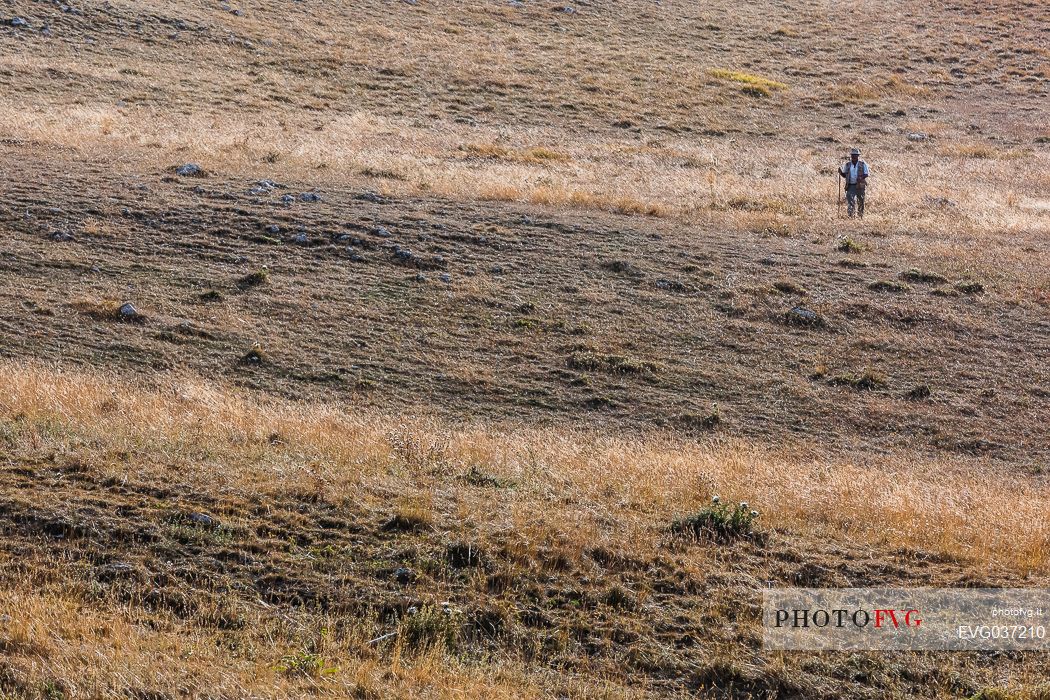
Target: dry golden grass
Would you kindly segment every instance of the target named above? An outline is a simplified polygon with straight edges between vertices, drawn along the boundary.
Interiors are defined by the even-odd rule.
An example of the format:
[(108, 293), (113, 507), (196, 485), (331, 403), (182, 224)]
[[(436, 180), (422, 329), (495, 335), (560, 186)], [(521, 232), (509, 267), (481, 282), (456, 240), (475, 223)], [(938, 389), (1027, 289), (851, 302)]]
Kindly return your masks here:
[[(136, 610), (101, 610), (63, 592), (42, 592), (29, 589), (0, 591), (5, 620), (0, 625), (0, 647), (4, 652), (5, 687), (33, 688), (37, 693), (2, 697), (79, 698), (140, 697), (146, 693), (161, 697), (242, 697), (249, 692), (252, 697), (389, 698), (413, 697), (440, 700), (468, 697), (520, 700), (549, 697), (542, 679), (507, 660), (497, 668), (462, 663), (435, 652), (409, 657), (396, 652), (382, 658), (366, 645), (372, 632), (362, 627), (357, 634), (342, 634), (338, 639), (324, 632), (323, 622), (291, 617), (276, 621), (269, 615), (259, 615), (231, 650), (229, 638), (171, 618), (147, 618)], [(599, 685), (566, 683), (575, 698), (608, 698)], [(616, 697), (632, 697), (621, 691)]]
[[(216, 172), (331, 182), (364, 175), (389, 194), (433, 193), (459, 199), (523, 201), (559, 208), (598, 209), (778, 235), (834, 235), (846, 225), (836, 217), (834, 167), (850, 145), (863, 145), (874, 172), (865, 229), (896, 239), (905, 236), (930, 247), (929, 258), (948, 257), (1010, 276), (1027, 290), (1048, 288), (1042, 265), (1027, 265), (1021, 247), (1050, 233), (1046, 212), (1048, 149), (1027, 147), (1045, 110), (1036, 96), (1045, 87), (1046, 53), (1040, 46), (1002, 39), (1013, 21), (975, 4), (966, 19), (934, 13), (931, 26), (952, 26), (936, 43), (903, 20), (890, 26), (840, 8), (818, 12), (802, 3), (717, 3), (701, 8), (655, 8), (647, 3), (625, 3), (613, 13), (597, 7), (551, 23), (538, 21), (532, 11), (463, 2), (446, 13), (424, 5), (353, 18), (340, 6), (309, 9), (320, 18), (292, 37), (281, 35), (269, 8), (255, 8), (240, 19), (171, 2), (164, 9), (256, 42), (254, 53), (225, 42), (203, 42), (197, 62), (188, 62), (164, 34), (144, 45), (122, 34), (105, 35), (102, 45), (117, 45), (135, 59), (119, 62), (60, 43), (34, 43), (0, 56), (0, 67), (17, 79), (33, 80), (34, 98), (27, 103), (12, 89), (0, 103), (0, 135), (74, 149), (83, 157), (117, 161), (125, 167), (163, 169), (191, 159)], [(769, 226), (724, 209), (725, 201), (757, 191), (796, 205)], [(825, 70), (811, 71), (811, 46), (820, 41), (834, 42), (836, 60)], [(106, 98), (72, 94), (54, 75), (76, 75), (81, 84), (99, 85)], [(991, 246), (1011, 253), (1022, 269), (1003, 268), (1002, 259), (983, 264), (975, 250)], [(983, 39), (1010, 45), (1002, 66), (986, 63)], [(961, 90), (947, 68), (966, 63), (973, 82)], [(755, 100), (725, 88), (731, 84), (770, 93), (775, 99)], [(846, 57), (876, 50), (873, 68), (860, 70)], [(994, 104), (1014, 105), (1006, 118), (989, 119), (984, 113)], [(912, 129), (933, 135), (933, 143), (910, 143), (906, 136)], [(939, 196), (955, 202), (948, 211), (924, 203)], [(118, 2), (118, 12), (136, 16), (134, 5)], [(853, 30), (848, 36), (837, 30), (846, 15)], [(667, 48), (654, 56), (653, 37)]]
[[(85, 157), (106, 161), (118, 152), (147, 168), (163, 170), (180, 161), (194, 160), (212, 171), (244, 173), (256, 177), (300, 177), (316, 183), (338, 182), (365, 172), (379, 192), (393, 196), (427, 194), (460, 199), (529, 202), (536, 205), (670, 218), (697, 225), (784, 236), (814, 235), (832, 239), (848, 228), (836, 203), (835, 154), (820, 149), (757, 143), (751, 146), (662, 137), (639, 149), (601, 138), (526, 131), (494, 149), (500, 157), (463, 157), (484, 129), (453, 126), (437, 131), (363, 114), (334, 118), (322, 131), (296, 132), (258, 124), (230, 115), (201, 120), (130, 109), (108, 137), (98, 131), (99, 112), (78, 108), (41, 114), (0, 112), (0, 132), (38, 141), (73, 146)], [(971, 143), (902, 150), (866, 150), (873, 172), (864, 231), (887, 239), (888, 251), (903, 251), (1019, 287), (1023, 296), (1044, 296), (1050, 288), (1044, 256), (1025, 251), (1029, 242), (1050, 235), (1044, 192), (1050, 191), (1050, 165), (1046, 151), (1021, 151)], [(754, 197), (791, 204), (780, 212), (761, 215), (730, 206), (736, 198)], [(952, 201), (950, 209), (928, 204), (942, 197)], [(555, 145), (537, 150), (536, 139)], [(273, 154), (279, 155), (274, 165), (266, 161)]]
[[(185, 491), (247, 519), (245, 502), (364, 509), (363, 519), (393, 513), (438, 533), (431, 542), (396, 543), (418, 552), (454, 535), (507, 557), (521, 585), (574, 590), (580, 581), (550, 583), (559, 560), (580, 580), (596, 550), (630, 558), (700, 581), (712, 607), (699, 609), (687, 585), (651, 606), (716, 622), (684, 630), (700, 640), (695, 655), (726, 670), (713, 681), (765, 678), (754, 694), (788, 693), (783, 679), (806, 677), (827, 697), (842, 695), (843, 668), (752, 655), (755, 625), (737, 617), (760, 578), (852, 566), (855, 558), (895, 558), (910, 583), (942, 575), (953, 585), (988, 572), (996, 583), (1042, 581), (1050, 574), (1050, 489), (1033, 457), (1043, 436), (1029, 417), (1001, 431), (1009, 458), (959, 456), (966, 442), (990, 445), (1013, 411), (1035, 412), (1039, 394), (1016, 386), (1028, 363), (1010, 363), (1002, 397), (988, 383), (1002, 345), (982, 341), (1001, 332), (1016, 338), (1050, 300), (1050, 152), (1045, 146), (1050, 51), (1038, 44), (1050, 17), (1031, 3), (962, 0), (951, 8), (906, 1), (890, 13), (872, 0), (827, 6), (795, 1), (585, 4), (568, 14), (532, 3), (250, 3), (241, 14), (184, 0), (87, 4), (82, 14), (15, 0), (10, 13), (28, 16), (32, 28), (0, 32), (0, 134), (13, 163), (26, 148), (76, 173), (70, 211), (40, 212), (61, 202), (46, 186), (3, 212), (19, 240), (10, 257), (19, 324), (0, 323), (25, 358), (83, 339), (92, 362), (121, 357), (132, 376), (30, 363), (0, 362), (0, 447), (10, 483), (11, 541), (32, 550), (19, 524), (36, 512), (62, 511), (47, 493), (116, 502), (121, 485), (137, 484), (125, 506), (155, 488)], [(78, 556), (139, 556), (157, 570), (156, 552), (100, 551), (66, 541), (51, 554), (0, 551), (0, 564), (13, 573), (0, 592), (0, 697), (435, 697), (634, 697), (620, 664), (678, 679), (652, 693), (685, 692), (682, 667), (631, 655), (569, 653), (573, 619), (563, 616), (540, 653), (509, 644), (483, 663), (395, 644), (381, 652), (365, 643), (386, 628), (244, 598), (243, 630), (229, 635), (198, 619), (94, 596)], [(528, 403), (512, 407), (523, 423), (478, 420), (457, 423), (428, 414), (279, 399), (198, 379), (197, 371), (220, 376), (256, 342), (278, 374), (357, 355), (311, 342), (310, 333), (342, 333), (324, 315), (395, 331), (366, 338), (404, 366), (448, 380), (500, 401), (565, 379), (565, 338), (545, 357), (521, 338), (567, 324), (594, 326), (579, 342), (659, 368), (659, 387), (623, 381), (615, 395), (652, 390), (674, 419), (715, 372), (772, 390), (786, 414), (838, 402), (852, 420), (928, 431), (913, 452), (892, 438), (852, 453), (783, 440), (789, 418), (764, 431), (765, 404), (740, 404), (758, 441), (727, 437), (693, 440), (671, 430), (622, 435), (603, 428), (536, 427)], [(562, 272), (570, 246), (529, 239), (541, 253), (518, 264), (550, 288), (575, 289), (572, 299), (455, 268), (447, 307), (416, 306), (433, 316), (483, 300), (443, 327), (407, 313), (431, 287), (403, 291), (376, 255), (349, 281), (341, 261), (288, 267), (299, 251), (229, 240), (224, 218), (243, 206), (253, 226), (300, 216), (256, 202), (208, 212), (190, 186), (165, 188), (164, 176), (182, 162), (198, 162), (211, 176), (198, 181), (215, 201), (251, 179), (268, 178), (344, 196), (345, 206), (294, 222), (324, 232), (369, 209), (346, 193), (364, 188), (425, 208), (484, 201), (462, 225), (508, 247), (545, 232), (498, 229), (530, 207), (582, 226), (599, 219), (601, 236)], [(146, 315), (138, 326), (112, 324), (122, 287), (104, 272), (85, 273), (131, 229), (116, 202), (138, 196), (149, 228), (178, 209), (187, 215), (177, 244), (209, 253), (207, 269), (130, 267)], [(670, 542), (667, 524), (704, 506), (714, 496), (752, 503), (779, 556), (808, 556), (783, 569), (744, 548), (748, 566), (728, 574), (718, 566), (741, 552)], [(780, 294), (797, 295), (839, 326), (791, 355), (741, 344), (740, 357), (792, 365), (773, 381), (736, 360), (682, 374), (674, 353), (720, 333), (734, 343), (768, 333), (781, 343)], [(672, 239), (707, 296), (652, 296), (601, 272), (622, 241), (659, 240)], [(1035, 688), (1041, 672), (1024, 660), (1006, 674), (939, 659), (927, 675), (865, 673), (876, 694), (957, 696), (956, 673), (1005, 687)], [(912, 267), (987, 286), (988, 297), (913, 296), (896, 307), (872, 296), (868, 284)], [(900, 378), (891, 394), (838, 396), (832, 375), (852, 369), (946, 384), (928, 405), (908, 405)], [(836, 165), (857, 144), (874, 170), (865, 221), (847, 223), (838, 207)], [(261, 262), (277, 263), (272, 281), (233, 301), (198, 306), (199, 290), (161, 285), (159, 276), (236, 292), (236, 278)], [(761, 273), (766, 262), (825, 258), (820, 245), (872, 269), (852, 288), (831, 260), (803, 278)], [(484, 343), (503, 344), (550, 372), (542, 380), (460, 351), (480, 316)], [(952, 386), (931, 345), (971, 342), (982, 370)], [(66, 303), (22, 290), (43, 265), (72, 278)], [(365, 289), (359, 308), (289, 273), (291, 269)], [(39, 253), (45, 221), (90, 241)], [(669, 249), (648, 255), (650, 278), (686, 269)], [(270, 313), (318, 323), (296, 337), (259, 320)], [(640, 319), (658, 308), (678, 314), (638, 345)], [(416, 593), (436, 601), (460, 584), (443, 572)], [(613, 620), (661, 646), (651, 617)], [(268, 390), (300, 385), (241, 373), (234, 378)], [(465, 578), (468, 593), (488, 601), (488, 582), (476, 572)], [(425, 331), (430, 347), (398, 344), (410, 326)], [(514, 487), (472, 490), (462, 486), (469, 475)], [(197, 330), (211, 343), (206, 357), (179, 333)], [(456, 249), (472, 267), (504, 263)], [(862, 422), (828, 436), (860, 439)], [(698, 230), (726, 237), (690, 246)], [(1007, 304), (1026, 311), (997, 326)], [(656, 585), (638, 590), (646, 611)], [(152, 505), (136, 524), (157, 525)], [(591, 609), (577, 627), (601, 622)], [(867, 313), (864, 336), (849, 333)]]
[[(448, 425), (429, 418), (345, 412), (333, 406), (283, 403), (182, 379), (148, 392), (106, 377), (11, 363), (0, 366), (4, 394), (0, 401), (0, 416), (26, 421), (26, 429), (4, 429), (9, 446), (37, 451), (88, 452), (101, 456), (109, 477), (168, 481), (175, 474), (221, 493), (226, 490), (272, 495), (286, 489), (290, 480), (335, 502), (368, 488), (397, 487), (412, 497), (411, 509), (420, 510), (419, 500), (456, 502), (456, 496), (441, 492), (432, 475), (462, 473), (474, 468), (518, 484), (510, 504), (467, 504), (496, 530), (507, 525), (505, 512), (519, 512), (529, 527), (562, 541), (574, 557), (606, 537), (638, 555), (656, 548), (670, 520), (700, 507), (713, 495), (751, 502), (763, 513), (762, 524), (811, 537), (860, 542), (879, 547), (921, 549), (981, 564), (1005, 566), (1022, 574), (1050, 572), (1050, 493), (1041, 482), (978, 467), (971, 462), (909, 457), (869, 457), (854, 463), (798, 454), (801, 450), (773, 450), (735, 440), (691, 443), (660, 435), (632, 440), (570, 430)], [(117, 454), (132, 454), (131, 465), (105, 458)]]
[[(692, 444), (664, 434), (627, 439), (585, 431), (488, 424), (451, 424), (428, 417), (345, 411), (339, 407), (281, 401), (180, 377), (157, 378), (147, 389), (106, 375), (11, 362), (0, 364), (0, 446), (17, 461), (71, 463), (80, 477), (102, 485), (139, 484), (192, 489), (220, 503), (277, 503), (291, 494), (322, 504), (351, 503), (395, 515), (404, 522), (449, 532), (485, 552), (501, 546), (520, 566), (511, 574), (520, 585), (543, 574), (550, 561), (587, 568), (585, 553), (600, 551), (642, 561), (673, 544), (667, 528), (674, 517), (694, 512), (716, 494), (725, 499), (746, 500), (761, 511), (761, 529), (777, 540), (815, 549), (842, 546), (959, 562), (977, 569), (1007, 572), (1013, 580), (1041, 580), (1050, 570), (1050, 493), (1040, 481), (967, 464), (902, 457), (870, 457), (854, 462), (827, 459), (802, 448), (770, 450), (731, 439)], [(70, 574), (82, 569), (58, 556), (20, 560), (26, 579), (0, 591), (0, 637), (7, 688), (38, 688), (41, 697), (135, 697), (147, 693), (207, 696), (425, 698), (638, 698), (664, 695), (632, 688), (621, 678), (546, 672), (510, 653), (478, 661), (435, 648), (413, 649), (404, 635), (378, 647), (370, 642), (391, 629), (367, 618), (355, 620), (246, 601), (239, 607), (237, 631), (224, 631), (160, 610), (102, 604)], [(984, 682), (1036, 693), (1039, 669), (1025, 666)], [(682, 553), (686, 567), (700, 577), (730, 554), (702, 547)], [(747, 670), (732, 647), (718, 646), (707, 666), (732, 676)], [(754, 635), (757, 622), (738, 619), (739, 601), (727, 593), (721, 612), (744, 635)], [(749, 672), (788, 678), (797, 672), (775, 661)], [(463, 475), (509, 485), (495, 490), (464, 488)], [(469, 580), (482, 592), (490, 585), (483, 575)], [(987, 677), (982, 669), (968, 669), (971, 678)], [(229, 615), (220, 608), (197, 615)]]

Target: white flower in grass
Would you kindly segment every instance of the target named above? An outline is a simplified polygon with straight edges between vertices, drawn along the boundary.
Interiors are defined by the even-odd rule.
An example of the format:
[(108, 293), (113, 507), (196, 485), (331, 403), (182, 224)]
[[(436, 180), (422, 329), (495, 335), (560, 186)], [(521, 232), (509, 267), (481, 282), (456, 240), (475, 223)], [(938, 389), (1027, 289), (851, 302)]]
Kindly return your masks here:
[(714, 495), (712, 498), (712, 503), (716, 504), (719, 503), (720, 499), (721, 498), (717, 495)]
[(746, 502), (741, 502), (739, 506), (741, 510), (748, 510), (749, 508), (749, 504), (745, 501)]
[(759, 517), (759, 512), (756, 510), (752, 510), (751, 512), (751, 516), (752, 518), (756, 518)]

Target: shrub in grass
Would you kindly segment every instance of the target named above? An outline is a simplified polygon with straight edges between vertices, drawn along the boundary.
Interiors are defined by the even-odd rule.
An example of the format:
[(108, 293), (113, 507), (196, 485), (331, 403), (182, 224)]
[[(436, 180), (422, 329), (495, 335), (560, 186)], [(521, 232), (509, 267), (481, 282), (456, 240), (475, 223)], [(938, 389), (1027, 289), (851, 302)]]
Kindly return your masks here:
[(268, 280), (268, 271), (265, 269), (261, 269), (248, 274), (240, 278), (237, 282), (237, 286), (242, 289), (248, 289), (265, 284)]
[(934, 272), (920, 270), (916, 268), (911, 268), (899, 274), (901, 278), (909, 282), (927, 284), (939, 284), (948, 281), (944, 276)]
[(338, 667), (328, 665), (322, 657), (315, 653), (301, 650), (284, 655), (274, 669), (283, 674), (292, 676), (296, 675), (317, 678), (338, 673)]
[(906, 395), (906, 399), (918, 401), (927, 399), (932, 396), (932, 392), (928, 385), (923, 384), (913, 387)]
[(254, 346), (240, 358), (240, 363), (244, 365), (257, 366), (262, 365), (267, 363), (267, 357), (262, 348), (258, 346)]
[(859, 243), (850, 237), (847, 236), (840, 239), (836, 248), (841, 252), (848, 253), (858, 253), (863, 252), (866, 248), (863, 244)]
[(793, 281), (788, 279), (784, 279), (774, 282), (773, 287), (775, 290), (781, 293), (801, 296), (805, 296), (808, 292), (804, 287)]
[(443, 603), (439, 606), (425, 605), (417, 610), (413, 609), (399, 623), (398, 635), (401, 642), (406, 648), (422, 652), (436, 647), (454, 651), (460, 642), (464, 620), (462, 612), (448, 603)]
[(844, 374), (832, 378), (828, 381), (834, 385), (847, 386), (860, 391), (874, 391), (887, 388), (888, 382), (886, 376), (873, 370), (868, 369), (859, 375), (853, 374)]
[(573, 369), (584, 371), (603, 371), (616, 374), (655, 374), (661, 369), (658, 363), (627, 356), (599, 353), (591, 351), (580, 351), (572, 354), (568, 360), (568, 366)]
[(722, 502), (716, 495), (710, 504), (695, 514), (676, 520), (671, 527), (672, 532), (691, 535), (699, 539), (707, 539), (719, 541), (729, 541), (750, 536), (754, 531), (754, 524), (759, 516), (758, 510), (752, 510), (745, 501), (735, 505)]
[(885, 292), (900, 293), (908, 291), (910, 288), (907, 284), (891, 280), (877, 280), (872, 282), (868, 285), (871, 290), (879, 292)]

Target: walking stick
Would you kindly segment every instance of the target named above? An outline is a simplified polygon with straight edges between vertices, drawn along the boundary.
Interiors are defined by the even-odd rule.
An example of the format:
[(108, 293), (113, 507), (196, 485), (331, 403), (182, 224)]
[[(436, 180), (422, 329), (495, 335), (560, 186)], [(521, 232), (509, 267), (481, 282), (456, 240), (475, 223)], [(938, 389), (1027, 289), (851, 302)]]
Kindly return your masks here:
[(836, 169), (835, 175), (837, 182), (836, 188), (837, 190), (837, 217), (841, 219), (842, 197), (842, 187), (840, 183), (842, 179), (838, 167)]

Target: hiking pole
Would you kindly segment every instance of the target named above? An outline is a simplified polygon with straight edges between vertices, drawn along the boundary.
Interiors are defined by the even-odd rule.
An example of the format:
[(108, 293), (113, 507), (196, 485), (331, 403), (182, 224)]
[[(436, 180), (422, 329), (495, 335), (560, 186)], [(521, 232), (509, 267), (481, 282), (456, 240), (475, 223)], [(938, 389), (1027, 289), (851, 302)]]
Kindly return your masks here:
[(841, 218), (842, 198), (842, 191), (840, 171), (837, 167), (836, 170), (835, 175), (837, 182), (836, 186), (837, 194), (837, 218)]

